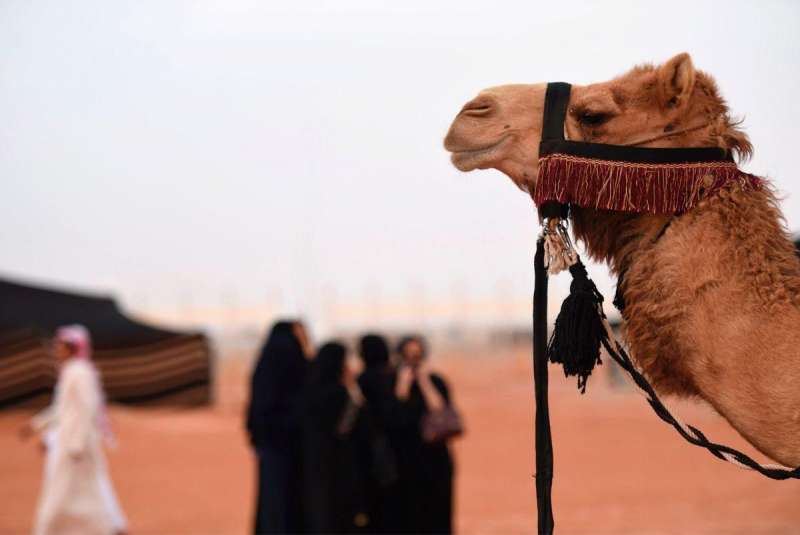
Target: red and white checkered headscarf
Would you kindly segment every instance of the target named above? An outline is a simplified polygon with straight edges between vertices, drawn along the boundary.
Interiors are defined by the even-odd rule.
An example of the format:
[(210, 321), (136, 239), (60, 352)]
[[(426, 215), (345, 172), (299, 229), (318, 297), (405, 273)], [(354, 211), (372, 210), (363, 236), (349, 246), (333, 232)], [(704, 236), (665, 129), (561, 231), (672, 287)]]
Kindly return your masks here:
[(75, 352), (74, 356), (78, 358), (91, 359), (91, 337), (87, 328), (78, 324), (74, 324), (60, 327), (56, 330), (55, 339), (68, 344), (75, 348)]

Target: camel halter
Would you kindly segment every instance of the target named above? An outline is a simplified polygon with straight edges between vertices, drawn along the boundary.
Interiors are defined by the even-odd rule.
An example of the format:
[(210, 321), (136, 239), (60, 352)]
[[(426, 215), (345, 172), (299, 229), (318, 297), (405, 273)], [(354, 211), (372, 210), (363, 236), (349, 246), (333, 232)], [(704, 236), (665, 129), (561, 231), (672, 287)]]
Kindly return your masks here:
[[(703, 199), (715, 193), (732, 182), (738, 181), (746, 188), (756, 189), (761, 186), (761, 180), (738, 169), (729, 151), (715, 147), (693, 148), (655, 148), (625, 145), (613, 145), (566, 140), (564, 136), (564, 127), (571, 90), (570, 83), (548, 83), (545, 99), (538, 177), (533, 200), (539, 208), (550, 202), (598, 209), (659, 214), (682, 213), (691, 209)], [(672, 132), (663, 137), (669, 137), (679, 134)], [(650, 138), (638, 144), (654, 141)]]
[[(791, 470), (777, 465), (762, 465), (735, 449), (712, 442), (700, 431), (673, 416), (614, 336), (603, 310), (604, 298), (593, 283), (570, 240), (567, 225), (571, 206), (640, 213), (680, 214), (692, 209), (702, 200), (735, 183), (745, 190), (759, 189), (764, 185), (760, 178), (740, 171), (728, 151), (720, 148), (649, 148), (636, 146), (600, 144), (565, 140), (564, 125), (571, 87), (568, 83), (549, 83), (545, 98), (538, 178), (533, 198), (544, 226), (536, 248), (533, 308), (533, 367), (535, 398), (536, 487), (539, 535), (551, 535), (554, 527), (551, 499), (553, 471), (553, 454), (548, 401), (548, 361), (562, 364), (566, 376), (577, 376), (579, 389), (583, 393), (594, 366), (600, 363), (601, 346), (628, 373), (658, 416), (692, 444), (706, 448), (717, 457), (776, 480), (800, 479), (800, 467)], [(555, 322), (553, 333), (548, 342), (547, 300), (548, 276), (568, 269), (573, 276), (570, 291)], [(614, 299), (620, 310), (624, 305), (622, 299)]]

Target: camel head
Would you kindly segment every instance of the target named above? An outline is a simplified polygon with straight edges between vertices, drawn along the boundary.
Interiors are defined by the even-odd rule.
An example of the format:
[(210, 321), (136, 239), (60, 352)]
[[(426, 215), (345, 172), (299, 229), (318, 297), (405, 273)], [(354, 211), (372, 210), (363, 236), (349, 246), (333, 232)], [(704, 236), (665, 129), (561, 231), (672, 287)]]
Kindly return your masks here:
[[(752, 149), (747, 137), (730, 118), (727, 107), (711, 77), (695, 69), (689, 54), (681, 53), (660, 66), (647, 65), (635, 67), (627, 73), (610, 81), (581, 86), (573, 85), (565, 125), (566, 137), (571, 140), (646, 147), (721, 147), (732, 150), (740, 157), (747, 157)], [(454, 120), (444, 141), (444, 146), (451, 154), (452, 163), (461, 171), (495, 168), (507, 175), (522, 189), (532, 193), (536, 185), (546, 83), (527, 85), (505, 85), (487, 89), (465, 104)]]

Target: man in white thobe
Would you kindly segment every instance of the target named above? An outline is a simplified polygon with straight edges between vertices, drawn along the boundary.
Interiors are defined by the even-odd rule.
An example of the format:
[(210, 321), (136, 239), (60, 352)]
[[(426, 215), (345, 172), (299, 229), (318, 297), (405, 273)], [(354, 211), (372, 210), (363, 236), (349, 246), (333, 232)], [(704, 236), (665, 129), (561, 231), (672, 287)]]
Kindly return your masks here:
[(127, 532), (127, 522), (114, 493), (100, 439), (109, 435), (104, 398), (99, 375), (91, 360), (91, 341), (87, 329), (79, 325), (71, 325), (57, 329), (53, 351), (61, 366), (52, 405), (32, 419), (29, 430), (41, 433), (46, 450), (45, 470), (33, 535), (117, 535)]

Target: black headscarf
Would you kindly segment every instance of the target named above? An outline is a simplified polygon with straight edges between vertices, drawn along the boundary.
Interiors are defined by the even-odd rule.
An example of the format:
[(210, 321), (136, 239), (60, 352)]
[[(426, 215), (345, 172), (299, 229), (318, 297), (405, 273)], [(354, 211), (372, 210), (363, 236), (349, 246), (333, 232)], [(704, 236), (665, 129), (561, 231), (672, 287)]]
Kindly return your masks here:
[(302, 347), (295, 333), (295, 328), (298, 322), (293, 320), (282, 320), (277, 322), (273, 325), (261, 351), (261, 359), (268, 358), (272, 361), (283, 359), (293, 360), (298, 356), (302, 357)]
[(323, 345), (318, 352), (311, 369), (309, 386), (314, 387), (321, 387), (340, 384), (346, 356), (346, 349), (342, 344), (335, 342), (330, 342)]
[(388, 344), (382, 336), (375, 334), (367, 334), (360, 339), (359, 348), (359, 354), (366, 368), (379, 367), (384, 367), (388, 364), (390, 355)]
[(305, 381), (307, 365), (302, 346), (295, 333), (296, 321), (284, 320), (274, 324), (264, 344), (252, 377), (250, 402), (247, 418), (247, 427), (252, 443), (257, 446), (265, 440), (274, 439), (282, 442), (284, 432), (295, 425), (297, 416), (296, 403)]

